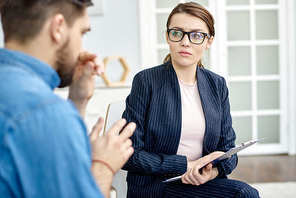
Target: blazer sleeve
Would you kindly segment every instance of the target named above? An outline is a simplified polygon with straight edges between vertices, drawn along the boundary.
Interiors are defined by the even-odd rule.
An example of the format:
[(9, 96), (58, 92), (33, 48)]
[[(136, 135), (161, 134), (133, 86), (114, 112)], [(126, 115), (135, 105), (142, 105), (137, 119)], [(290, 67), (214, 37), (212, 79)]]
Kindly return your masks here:
[[(232, 127), (232, 120), (230, 112), (229, 94), (228, 89), (226, 85), (225, 79), (223, 77), (222, 88), (222, 92), (221, 96), (222, 100), (222, 115), (221, 134), (220, 139), (218, 144), (218, 148), (217, 150), (223, 151), (225, 152), (234, 147), (235, 147), (235, 142), (236, 136), (234, 131)], [(234, 170), (237, 165), (238, 159), (236, 154), (231, 156), (232, 157), (219, 163), (217, 169), (218, 167), (219, 175), (220, 177), (224, 177), (229, 174)]]
[(147, 129), (145, 125), (149, 111), (149, 106), (151, 95), (151, 87), (148, 82), (144, 77), (144, 73), (140, 72), (134, 78), (130, 95), (126, 98), (126, 109), (122, 116), (129, 122), (134, 122), (138, 125), (131, 139), (133, 143), (134, 153), (122, 169), (128, 170), (130, 172), (145, 174), (165, 175), (166, 174), (184, 174), (187, 170), (187, 159), (185, 156), (177, 155), (170, 155), (159, 153), (146, 152), (145, 147), (145, 132)]

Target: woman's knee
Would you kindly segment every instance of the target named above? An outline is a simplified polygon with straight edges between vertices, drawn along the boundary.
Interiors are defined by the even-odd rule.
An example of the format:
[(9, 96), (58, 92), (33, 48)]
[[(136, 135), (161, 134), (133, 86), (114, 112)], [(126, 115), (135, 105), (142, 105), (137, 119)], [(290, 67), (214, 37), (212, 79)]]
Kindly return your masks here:
[(260, 197), (259, 194), (258, 190), (247, 184), (239, 191), (238, 196), (235, 197), (239, 198), (258, 198)]

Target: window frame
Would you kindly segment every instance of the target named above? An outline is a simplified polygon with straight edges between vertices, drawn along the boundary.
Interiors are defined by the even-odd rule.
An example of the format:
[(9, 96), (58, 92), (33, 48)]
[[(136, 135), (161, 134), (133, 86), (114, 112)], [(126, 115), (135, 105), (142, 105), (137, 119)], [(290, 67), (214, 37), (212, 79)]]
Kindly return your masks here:
[[(287, 153), (292, 154), (296, 154), (296, 140), (294, 132), (296, 129), (295, 120), (296, 122), (296, 113), (295, 104), (290, 101), (295, 101), (296, 97), (295, 90), (295, 86), (296, 82), (294, 78), (296, 72), (293, 66), (295, 63), (295, 46), (290, 44), (295, 42), (295, 23), (293, 15), (294, 13), (294, 1), (279, 0), (278, 5), (255, 5), (255, 0), (250, 0), (250, 6), (226, 6), (226, 0), (209, 0), (209, 4), (208, 8), (215, 17), (220, 19), (216, 21), (216, 32), (225, 32), (227, 28), (226, 14), (226, 10), (243, 10), (249, 7), (253, 8), (250, 12), (250, 26), (253, 36), (255, 35), (255, 23), (253, 23), (256, 11), (254, 8), (261, 10), (271, 10), (278, 9), (279, 17), (279, 28), (281, 31), (279, 35), (279, 41), (256, 41), (256, 43), (243, 42), (239, 41), (228, 42), (229, 45), (236, 46), (247, 45), (255, 48), (259, 45), (279, 45), (280, 75), (257, 76), (252, 79), (248, 79), (248, 77), (229, 77), (227, 69), (227, 50), (224, 49), (227, 47), (227, 34), (217, 34), (210, 51), (210, 62), (212, 66), (210, 69), (225, 77), (227, 82), (238, 81), (251, 80), (252, 84), (252, 100), (256, 103), (252, 105), (252, 109), (256, 109), (257, 93), (256, 83), (260, 80), (280, 80), (280, 110), (261, 110), (253, 114), (249, 112), (236, 112), (232, 111), (232, 116), (236, 116), (251, 115), (255, 121), (252, 125), (253, 131), (253, 138), (257, 138), (257, 121), (253, 117), (260, 115), (280, 115), (280, 144), (259, 144), (241, 153), (244, 155), (271, 154)], [(143, 69), (161, 64), (157, 59), (157, 49), (168, 49), (167, 45), (157, 43), (156, 13), (169, 13), (170, 9), (165, 8), (157, 9), (155, 0), (147, 1), (143, 0), (139, 0), (141, 51), (141, 64)], [(251, 53), (252, 63), (252, 67), (256, 67), (256, 49), (252, 49)], [(181, 3), (186, 1), (180, 0)]]

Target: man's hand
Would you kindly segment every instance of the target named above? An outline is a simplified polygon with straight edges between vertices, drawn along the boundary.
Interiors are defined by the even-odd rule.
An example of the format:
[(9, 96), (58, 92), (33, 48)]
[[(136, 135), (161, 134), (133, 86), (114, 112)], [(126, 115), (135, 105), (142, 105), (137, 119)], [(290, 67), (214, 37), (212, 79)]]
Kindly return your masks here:
[[(93, 160), (103, 161), (109, 165), (107, 166), (103, 163), (98, 162), (92, 164), (92, 172), (95, 179), (105, 197), (109, 198), (113, 175), (113, 171), (117, 172), (127, 161), (134, 151), (132, 147), (132, 143), (130, 139), (136, 127), (135, 123), (129, 123), (125, 128), (126, 120), (122, 119), (116, 122), (108, 132), (102, 136), (98, 136), (103, 126), (103, 120), (101, 117), (93, 128), (90, 137), (92, 148), (92, 156)], [(112, 170), (110, 170), (108, 166), (110, 166)]]
[(218, 176), (218, 172), (217, 168), (213, 168), (211, 163), (210, 162), (216, 159), (224, 154), (224, 152), (216, 151), (197, 160), (196, 161), (188, 162), (188, 169), (186, 173), (182, 176), (182, 182), (186, 184), (197, 185), (203, 184), (213, 179)]
[(126, 127), (126, 120), (122, 119), (116, 122), (106, 134), (102, 136), (99, 136), (99, 133), (102, 128), (103, 124), (103, 119), (100, 118), (96, 125), (94, 127), (90, 136), (92, 147), (92, 156), (93, 160), (101, 160), (109, 164), (114, 171), (116, 172), (121, 169), (121, 168), (127, 161), (133, 153), (132, 141), (129, 139), (133, 134), (136, 127), (136, 123), (129, 123)]
[(70, 85), (68, 98), (73, 102), (79, 111), (82, 117), (84, 117), (85, 111), (89, 100), (92, 96), (94, 92), (95, 84), (95, 76), (97, 75), (101, 75), (104, 71), (104, 67), (103, 63), (99, 60), (97, 56), (88, 52), (84, 52), (80, 53), (77, 67), (75, 69), (72, 81), (72, 84)]

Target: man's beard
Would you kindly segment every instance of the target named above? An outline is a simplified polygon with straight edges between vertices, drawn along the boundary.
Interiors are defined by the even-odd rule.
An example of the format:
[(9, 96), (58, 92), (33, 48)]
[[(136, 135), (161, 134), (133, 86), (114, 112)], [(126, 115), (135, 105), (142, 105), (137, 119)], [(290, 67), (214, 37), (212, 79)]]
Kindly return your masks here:
[(72, 57), (71, 51), (69, 47), (69, 43), (70, 39), (68, 38), (64, 45), (58, 50), (56, 55), (57, 59), (56, 60), (55, 65), (57, 69), (57, 72), (61, 80), (61, 82), (59, 86), (57, 87), (62, 88), (63, 88), (70, 85), (72, 82), (72, 80), (74, 73), (76, 61), (75, 60), (72, 64), (70, 58), (71, 57)]

